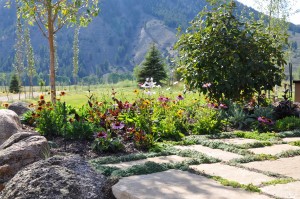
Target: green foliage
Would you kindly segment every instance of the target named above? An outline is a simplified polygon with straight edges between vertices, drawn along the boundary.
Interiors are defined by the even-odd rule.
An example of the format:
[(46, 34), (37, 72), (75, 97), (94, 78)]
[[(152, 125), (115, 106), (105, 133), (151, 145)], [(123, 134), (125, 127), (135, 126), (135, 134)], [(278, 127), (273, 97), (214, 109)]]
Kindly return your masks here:
[(293, 142), (289, 143), (294, 146), (300, 146), (300, 141), (295, 141)]
[(300, 129), (300, 119), (296, 117), (286, 117), (282, 119), (276, 121), (275, 128), (278, 131), (285, 131), (289, 130)]
[(265, 154), (259, 154), (253, 155), (253, 154), (251, 155), (246, 155), (245, 157), (238, 159), (231, 160), (230, 162), (239, 163), (247, 163), (255, 161), (260, 161), (271, 160), (275, 160), (279, 158), (276, 156)]
[(299, 156), (300, 154), (300, 150), (286, 150), (288, 151), (284, 151), (278, 154), (275, 155), (279, 158), (286, 158), (290, 157)]
[(287, 184), (295, 181), (294, 179), (290, 178), (281, 178), (273, 180), (266, 182), (261, 183), (265, 186), (280, 184)]
[(161, 54), (154, 44), (152, 44), (149, 49), (141, 68), (138, 72), (138, 82), (141, 83), (145, 82), (146, 79), (152, 77), (155, 82), (160, 85), (164, 79), (165, 80), (167, 77), (167, 75), (164, 66), (165, 65), (162, 57)]
[(247, 150), (239, 148), (232, 144), (228, 144), (223, 142), (219, 142), (218, 140), (209, 140), (202, 137), (196, 136), (186, 136), (183, 141), (188, 144), (191, 143), (198, 144), (215, 149), (219, 149), (230, 152), (235, 153), (242, 155), (248, 155), (252, 153)]
[(93, 150), (101, 152), (115, 152), (122, 151), (124, 148), (124, 146), (118, 138), (101, 137), (97, 137), (94, 141), (92, 146)]
[(11, 93), (19, 93), (20, 91), (20, 85), (19, 80), (16, 74), (13, 74), (13, 75), (10, 82), (9, 91)]
[(49, 104), (46, 106), (39, 106), (37, 112), (33, 114), (33, 118), (36, 118), (36, 128), (38, 132), (42, 135), (47, 136), (57, 136), (59, 135), (64, 136), (64, 129), (65, 125), (64, 120), (64, 109), (62, 104), (58, 102), (57, 106), (52, 106), (54, 105)]
[(277, 135), (282, 138), (287, 137), (300, 137), (300, 130), (298, 129), (293, 131), (287, 131), (281, 132)]
[(188, 121), (186, 125), (188, 125), (191, 129), (191, 133), (195, 135), (207, 134), (211, 134), (220, 133), (222, 129), (222, 124), (218, 117), (219, 116), (219, 112), (216, 110), (212, 108), (200, 108), (200, 110), (196, 112), (193, 112), (193, 116), (190, 116), (190, 120)]
[(283, 77), (283, 67), (285, 63), (284, 56), (283, 45), (277, 41), (278, 37), (274, 37), (265, 30), (265, 25), (262, 21), (244, 20), (238, 19), (233, 12), (235, 7), (233, 2), (229, 5), (225, 4), (215, 6), (212, 10), (204, 10), (191, 22), (191, 26), (186, 33), (181, 36), (175, 47), (180, 52), (180, 66), (179, 70), (182, 72), (189, 89), (196, 89), (208, 95), (212, 100), (221, 101), (225, 99), (229, 99), (241, 101), (244, 99), (250, 98), (256, 93), (260, 93), (264, 90), (272, 90), (275, 85), (280, 84)]
[(241, 184), (237, 182), (228, 180), (218, 176), (212, 176), (211, 178), (219, 182), (223, 185), (226, 186), (230, 186), (234, 188), (241, 188), (247, 190), (245, 191), (256, 192), (261, 192), (261, 190), (256, 186), (252, 184), (246, 184), (248, 185)]
[(235, 131), (234, 134), (238, 137), (243, 138), (254, 139), (264, 141), (270, 141), (268, 140), (273, 139), (277, 137), (277, 134), (275, 133), (269, 133), (271, 132), (264, 133), (260, 133), (256, 131), (251, 132), (245, 131)]

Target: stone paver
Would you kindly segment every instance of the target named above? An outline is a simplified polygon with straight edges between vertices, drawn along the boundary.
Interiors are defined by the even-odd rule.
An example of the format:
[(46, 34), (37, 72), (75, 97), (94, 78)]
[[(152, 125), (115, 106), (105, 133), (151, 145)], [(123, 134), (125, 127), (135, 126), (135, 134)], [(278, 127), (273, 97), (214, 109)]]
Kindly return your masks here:
[(289, 142), (300, 141), (300, 137), (289, 137), (287, 138), (283, 138), (282, 140), (286, 142)]
[(270, 177), (263, 174), (232, 166), (231, 166), (218, 163), (214, 164), (209, 164), (193, 165), (189, 167), (205, 174), (207, 174), (213, 176), (219, 176), (225, 179), (238, 182), (241, 184), (248, 184), (259, 185), (263, 182), (274, 180), (275, 178)]
[(233, 153), (224, 151), (223, 151), (219, 149), (214, 149), (207, 147), (205, 147), (201, 145), (193, 145), (189, 146), (175, 146), (175, 148), (182, 150), (188, 150), (186, 149), (193, 150), (194, 150), (205, 154), (212, 157), (217, 158), (223, 161), (228, 161), (237, 158), (241, 158), (244, 156)]
[(296, 179), (300, 179), (300, 156), (296, 156), (296, 157), (285, 158), (281, 158), (277, 160), (271, 161), (263, 161), (253, 162), (242, 164), (242, 165), (246, 167), (251, 168), (257, 169), (263, 171), (267, 171), (284, 175)]
[(281, 145), (266, 146), (268, 147), (257, 148), (249, 149), (249, 151), (251, 151), (256, 154), (268, 154), (273, 155), (289, 150), (299, 150), (300, 148), (300, 147), (294, 146), (287, 144), (279, 144)]
[(121, 179), (117, 184), (112, 187), (113, 195), (118, 199), (188, 199), (254, 199), (265, 199), (269, 198), (269, 197), (255, 193), (245, 191), (240, 189), (236, 189), (231, 187), (226, 187), (211, 179), (184, 171), (174, 170), (168, 170), (168, 171), (151, 174), (147, 175), (133, 176)]
[(239, 145), (251, 143), (259, 142), (261, 141), (253, 139), (237, 138), (233, 138), (231, 139), (219, 139), (218, 141), (224, 142), (230, 144)]
[(280, 184), (268, 186), (261, 188), (261, 190), (265, 193), (267, 193), (276, 197), (282, 198), (295, 199), (299, 199), (300, 197), (300, 182), (298, 181), (299, 182), (294, 182), (286, 184)]
[(102, 166), (116, 167), (121, 169), (123, 168), (127, 168), (132, 166), (135, 165), (143, 164), (150, 161), (152, 162), (161, 163), (171, 163), (182, 162), (186, 160), (188, 160), (191, 158), (181, 157), (176, 155), (173, 155), (169, 156), (162, 156), (150, 158), (139, 160), (134, 161), (124, 162), (113, 164), (106, 164)]

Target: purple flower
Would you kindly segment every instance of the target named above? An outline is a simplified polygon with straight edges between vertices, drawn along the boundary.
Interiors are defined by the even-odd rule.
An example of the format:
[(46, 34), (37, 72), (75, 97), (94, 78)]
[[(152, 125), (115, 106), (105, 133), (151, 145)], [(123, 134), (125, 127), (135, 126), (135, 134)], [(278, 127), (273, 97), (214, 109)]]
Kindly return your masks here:
[(223, 109), (227, 109), (229, 107), (225, 104), (222, 104), (222, 102), (219, 106), (219, 108)]
[(274, 123), (271, 119), (261, 116), (262, 117), (258, 117), (258, 121), (263, 124), (269, 125), (273, 125)]
[(117, 130), (121, 129), (125, 127), (125, 124), (122, 122), (116, 122), (112, 124), (112, 129)]
[(177, 98), (179, 100), (184, 100), (184, 97), (182, 95), (178, 95)]
[(161, 95), (158, 99), (159, 100), (157, 101), (164, 102), (164, 99), (166, 99), (162, 96)]
[(169, 102), (170, 100), (170, 98), (161, 96), (158, 98), (158, 101), (163, 102)]
[(103, 139), (107, 138), (107, 133), (103, 131), (101, 132), (99, 132), (95, 133), (95, 137), (98, 138), (105, 138)]
[(131, 105), (130, 103), (126, 101), (124, 104), (124, 108), (127, 109), (131, 108), (132, 107), (132, 103)]

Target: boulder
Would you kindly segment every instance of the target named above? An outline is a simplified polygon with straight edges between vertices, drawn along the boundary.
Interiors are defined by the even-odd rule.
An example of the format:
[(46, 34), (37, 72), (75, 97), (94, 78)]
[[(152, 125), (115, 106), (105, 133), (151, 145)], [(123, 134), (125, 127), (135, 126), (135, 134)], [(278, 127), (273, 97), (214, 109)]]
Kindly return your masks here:
[(8, 109), (13, 111), (19, 116), (23, 115), (25, 112), (26, 114), (26, 112), (31, 110), (28, 106), (28, 104), (24, 102), (14, 102), (16, 103), (11, 103), (13, 104), (9, 105)]
[(5, 109), (0, 109), (0, 145), (6, 141), (9, 137), (21, 130), (21, 124), (20, 120), (18, 116), (14, 111)]
[(0, 146), (0, 192), (2, 186), (2, 190), (6, 182), (7, 182), (20, 170), (26, 166), (35, 162), (42, 159), (48, 153), (49, 149), (46, 138), (35, 133), (31, 132), (20, 132), (13, 135)]
[(104, 193), (104, 186), (106, 183), (106, 178), (102, 175), (95, 172), (86, 161), (78, 155), (70, 155), (68, 156), (54, 156), (46, 160), (42, 160), (34, 163), (28, 166), (16, 174), (7, 184), (5, 188), (0, 194), (0, 198), (7, 199), (11, 198), (26, 199), (47, 199), (51, 198), (60, 199), (64, 198), (65, 199), (96, 199), (105, 198)]

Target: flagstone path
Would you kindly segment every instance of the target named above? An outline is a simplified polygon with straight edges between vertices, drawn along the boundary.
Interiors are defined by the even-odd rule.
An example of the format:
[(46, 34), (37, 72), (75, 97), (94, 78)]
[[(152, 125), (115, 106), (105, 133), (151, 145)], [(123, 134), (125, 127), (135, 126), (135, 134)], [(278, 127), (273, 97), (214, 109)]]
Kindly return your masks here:
[[(189, 146), (174, 146), (179, 150), (190, 150), (200, 152), (208, 156), (220, 159), (223, 162), (217, 163), (193, 165), (189, 166), (190, 170), (184, 171), (171, 169), (163, 172), (159, 172), (146, 175), (139, 175), (121, 178), (118, 183), (114, 185), (112, 189), (113, 193), (117, 199), (189, 199), (193, 198), (202, 199), (253, 199), (277, 198), (286, 199), (300, 199), (300, 155), (287, 158), (281, 158), (276, 160), (256, 161), (240, 164), (236, 161), (234, 165), (232, 160), (238, 158), (244, 158), (241, 155), (198, 145), (193, 145)], [(175, 155), (171, 156), (163, 156), (128, 162), (123, 162), (116, 164), (107, 164), (102, 166), (116, 167), (122, 169), (128, 168), (134, 165), (143, 164), (149, 161), (155, 162), (159, 164), (164, 163), (170, 163), (181, 162), (192, 159)], [(275, 155), (288, 150), (299, 150), (300, 147), (284, 144), (279, 144), (273, 143), (274, 145), (261, 148), (249, 149), (248, 150), (258, 154), (271, 154)], [(259, 193), (252, 192), (239, 188), (234, 188), (231, 186), (224, 186), (216, 179), (223, 179), (241, 186), (248, 187), (254, 186), (262, 191)], [(216, 140), (231, 144), (237, 145), (248, 143), (257, 142), (257, 140), (243, 139), (239, 138), (237, 139), (228, 139)], [(294, 141), (300, 137), (286, 139), (286, 142)], [(286, 183), (282, 178), (289, 179)], [(213, 142), (214, 140), (208, 140)]]
[(244, 157), (243, 156), (233, 153), (220, 150), (221, 149), (214, 149), (207, 147), (205, 147), (201, 145), (192, 145), (190, 146), (175, 146), (175, 148), (182, 150), (194, 150), (205, 154), (212, 157), (219, 159), (223, 161), (229, 161), (233, 159), (240, 158)]

